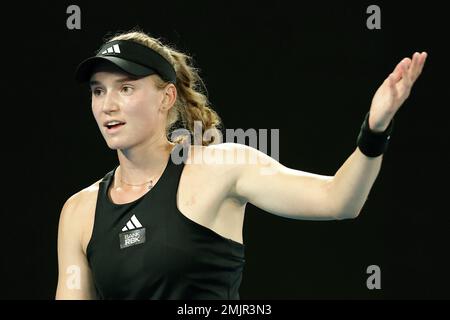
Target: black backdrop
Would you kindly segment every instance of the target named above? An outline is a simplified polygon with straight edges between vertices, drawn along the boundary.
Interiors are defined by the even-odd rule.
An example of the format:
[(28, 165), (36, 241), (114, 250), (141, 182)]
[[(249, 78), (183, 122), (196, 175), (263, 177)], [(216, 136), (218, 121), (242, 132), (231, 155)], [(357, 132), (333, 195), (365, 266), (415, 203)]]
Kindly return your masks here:
[[(116, 153), (106, 147), (91, 113), (87, 88), (78, 86), (73, 79), (73, 72), (78, 63), (97, 49), (106, 35), (138, 26), (193, 56), (208, 89), (210, 100), (228, 128), (280, 129), (280, 162), (291, 168), (327, 175), (334, 174), (354, 150), (358, 131), (375, 90), (400, 60), (416, 51), (427, 51), (429, 56), (426, 66), (407, 101), (398, 112), (393, 136), (380, 173), (360, 215), (356, 220), (321, 222), (291, 220), (271, 215), (248, 203), (245, 221), (246, 264), (240, 294), (243, 299), (365, 298), (370, 299), (449, 298), (449, 213), (444, 203), (448, 190), (448, 179), (444, 175), (448, 167), (448, 120), (445, 115), (448, 107), (444, 78), (446, 34), (444, 9), (436, 4), (361, 2), (357, 4), (316, 1), (312, 4), (278, 1), (265, 4), (255, 1), (128, 1), (124, 2), (102, 1), (90, 2), (40, 2), (36, 4), (3, 4), (3, 13), (13, 18), (3, 30), (4, 90), (3, 138), (4, 184), (2, 214), (3, 229), (1, 298), (10, 299), (53, 299), (57, 278), (56, 238), (60, 210), (68, 197), (97, 180), (117, 164)], [(75, 3), (81, 8), (81, 30), (68, 30), (66, 7)], [(366, 9), (372, 3), (381, 7), (381, 30), (368, 30)], [(374, 264), (381, 267), (381, 290), (368, 290), (366, 268)]]

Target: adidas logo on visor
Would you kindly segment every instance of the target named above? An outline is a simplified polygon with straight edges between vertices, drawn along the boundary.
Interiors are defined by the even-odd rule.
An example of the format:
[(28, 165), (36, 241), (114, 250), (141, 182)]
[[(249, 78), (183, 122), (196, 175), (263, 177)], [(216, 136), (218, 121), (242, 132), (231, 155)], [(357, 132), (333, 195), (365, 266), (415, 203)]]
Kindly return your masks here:
[(116, 44), (112, 46), (103, 51), (101, 54), (115, 53), (119, 53), (121, 52), (118, 44)]
[(126, 231), (131, 230), (142, 227), (141, 223), (139, 222), (135, 215), (134, 214), (128, 222), (127, 222), (126, 226), (122, 228), (122, 231)]

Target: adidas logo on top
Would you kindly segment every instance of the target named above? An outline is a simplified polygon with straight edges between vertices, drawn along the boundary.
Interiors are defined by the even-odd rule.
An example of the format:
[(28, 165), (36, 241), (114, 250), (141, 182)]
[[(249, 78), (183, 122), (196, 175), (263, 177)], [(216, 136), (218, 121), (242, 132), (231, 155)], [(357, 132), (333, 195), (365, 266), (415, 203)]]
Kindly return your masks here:
[(122, 231), (126, 231), (131, 230), (138, 228), (141, 228), (142, 226), (138, 219), (137, 219), (135, 215), (133, 215), (130, 220), (126, 223), (126, 226), (122, 228)]
[(119, 234), (120, 249), (123, 249), (145, 243), (146, 241), (146, 228), (142, 226), (134, 214), (131, 218), (122, 229), (123, 232)]
[(118, 44), (116, 44), (112, 46), (103, 51), (102, 54), (113, 53), (119, 53), (121, 52)]

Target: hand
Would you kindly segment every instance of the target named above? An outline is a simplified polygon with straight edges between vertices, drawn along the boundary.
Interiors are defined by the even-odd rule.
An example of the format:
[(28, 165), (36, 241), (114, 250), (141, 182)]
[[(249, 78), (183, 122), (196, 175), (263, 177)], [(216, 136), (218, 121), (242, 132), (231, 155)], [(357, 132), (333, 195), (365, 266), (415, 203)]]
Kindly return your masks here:
[(396, 66), (394, 70), (385, 80), (376, 92), (373, 98), (370, 110), (369, 123), (370, 129), (376, 132), (381, 132), (385, 131), (395, 114), (403, 103), (407, 98), (414, 83), (417, 79), (421, 72), (425, 63), (427, 56), (426, 52), (419, 53), (417, 52), (413, 54), (412, 60), (409, 58), (405, 58)]

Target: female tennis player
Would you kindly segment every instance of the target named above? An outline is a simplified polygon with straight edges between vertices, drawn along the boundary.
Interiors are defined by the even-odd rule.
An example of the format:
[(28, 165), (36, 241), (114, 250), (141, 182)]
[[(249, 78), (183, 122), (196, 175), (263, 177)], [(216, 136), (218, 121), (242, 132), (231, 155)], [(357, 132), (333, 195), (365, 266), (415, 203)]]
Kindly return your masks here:
[[(267, 212), (292, 219), (325, 220), (353, 219), (359, 215), (377, 176), (392, 133), (394, 116), (408, 96), (424, 65), (427, 55), (424, 51), (402, 59), (377, 90), (361, 127), (353, 152), (333, 176), (325, 176), (289, 168), (255, 148), (235, 143), (219, 143), (205, 139), (194, 145), (189, 136), (169, 138), (177, 122), (190, 132), (194, 132), (194, 121), (200, 121), (203, 130), (219, 130), (221, 121), (201, 89), (202, 82), (190, 56), (141, 31), (131, 31), (114, 36), (103, 44), (96, 55), (85, 60), (77, 68), (76, 79), (89, 83), (92, 94), (92, 113), (108, 147), (117, 151), (118, 165), (93, 184), (70, 197), (63, 206), (60, 217), (58, 236), (58, 253), (59, 275), (55, 299), (239, 299), (239, 291), (245, 259), (242, 231), (246, 204), (250, 203)], [(223, 159), (234, 159), (240, 152), (247, 159), (261, 159), (255, 162), (238, 161), (210, 162), (200, 160), (215, 152), (223, 155)], [(173, 161), (180, 155), (184, 161)]]

